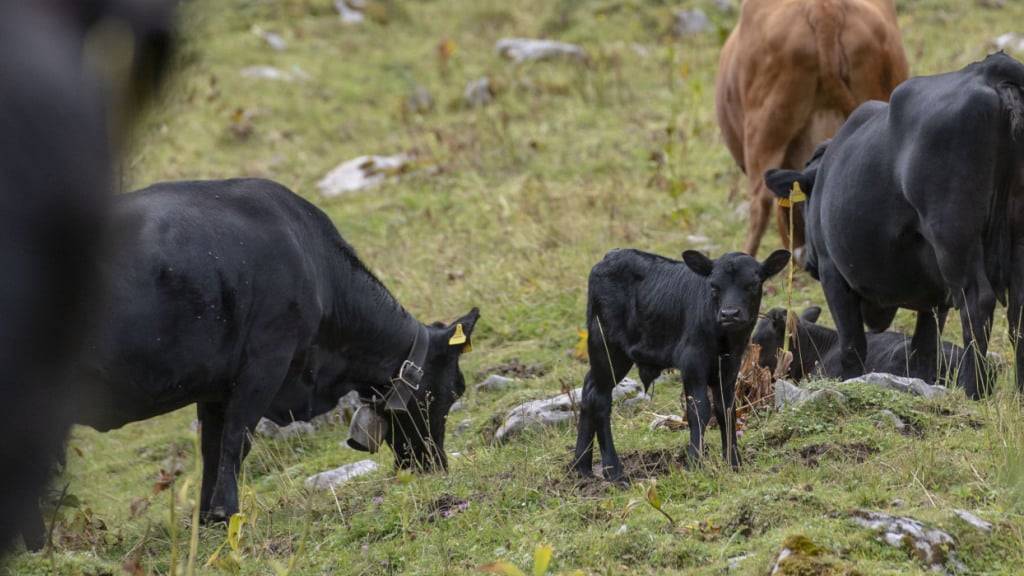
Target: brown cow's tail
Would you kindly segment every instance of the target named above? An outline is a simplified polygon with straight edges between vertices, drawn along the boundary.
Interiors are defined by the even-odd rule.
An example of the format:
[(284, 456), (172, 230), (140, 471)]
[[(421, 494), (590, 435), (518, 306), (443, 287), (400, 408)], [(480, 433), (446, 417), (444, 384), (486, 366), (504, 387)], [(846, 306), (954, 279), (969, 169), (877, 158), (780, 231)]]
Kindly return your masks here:
[(857, 106), (857, 101), (848, 84), (849, 64), (841, 43), (841, 36), (845, 20), (845, 13), (837, 0), (819, 0), (813, 6), (810, 21), (815, 37), (819, 68), (819, 78), (825, 93), (841, 111), (844, 117), (850, 115)]

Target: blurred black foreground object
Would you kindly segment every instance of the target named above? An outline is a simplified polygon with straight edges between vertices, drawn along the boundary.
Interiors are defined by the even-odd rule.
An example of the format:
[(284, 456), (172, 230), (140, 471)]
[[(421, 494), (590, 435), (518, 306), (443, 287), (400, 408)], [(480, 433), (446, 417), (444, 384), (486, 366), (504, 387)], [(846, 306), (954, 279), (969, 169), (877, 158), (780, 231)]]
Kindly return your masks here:
[(21, 532), (29, 549), (42, 548), (46, 532), (38, 519), (37, 506), (55, 463), (61, 458), (69, 423), (69, 384), (65, 373), (89, 324), (88, 297), (96, 295), (95, 262), (103, 243), (103, 226), (114, 181), (112, 177), (119, 137), (128, 129), (130, 120), (161, 80), (172, 48), (173, 0), (0, 0), (0, 541), (0, 553), (6, 553)]

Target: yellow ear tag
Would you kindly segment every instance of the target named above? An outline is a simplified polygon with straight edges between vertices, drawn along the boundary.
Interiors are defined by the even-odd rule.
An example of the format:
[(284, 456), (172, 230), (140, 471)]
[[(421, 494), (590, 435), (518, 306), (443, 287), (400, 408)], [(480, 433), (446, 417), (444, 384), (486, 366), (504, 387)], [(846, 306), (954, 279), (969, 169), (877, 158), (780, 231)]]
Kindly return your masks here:
[(449, 343), (450, 346), (455, 346), (465, 344), (468, 340), (465, 334), (463, 329), (463, 325), (460, 323), (456, 325), (456, 330), (454, 335), (450, 338)]
[(798, 181), (794, 181), (792, 188), (790, 192), (789, 199), (791, 203), (798, 203), (806, 201), (807, 197), (803, 191)]

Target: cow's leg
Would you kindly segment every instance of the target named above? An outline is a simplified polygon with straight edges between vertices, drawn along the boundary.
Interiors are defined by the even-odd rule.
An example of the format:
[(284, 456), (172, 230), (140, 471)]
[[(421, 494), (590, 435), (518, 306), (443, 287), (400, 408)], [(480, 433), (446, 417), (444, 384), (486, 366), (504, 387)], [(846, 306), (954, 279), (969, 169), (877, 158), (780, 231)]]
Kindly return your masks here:
[(211, 497), (208, 519), (214, 521), (225, 521), (238, 511), (238, 488), (237, 479), (243, 460), (249, 449), (250, 433), (262, 415), (266, 412), (288, 374), (291, 360), (291, 355), (284, 357), (269, 357), (249, 364), (244, 370), (224, 407), (223, 426), (220, 443), (220, 452), (216, 479)]
[(43, 549), (46, 544), (47, 538), (46, 526), (43, 517), (43, 513), (37, 502), (30, 498), (26, 504), (26, 508), (23, 514), (22, 537), (26, 550), (33, 552), (37, 552)]
[[(939, 320), (939, 311), (935, 309), (918, 311), (915, 329), (911, 341), (909, 376), (923, 379), (930, 384), (934, 384), (938, 376), (938, 362), (941, 351), (941, 332)], [(944, 321), (945, 314), (943, 311), (942, 316)]]
[(205, 520), (209, 514), (212, 495), (218, 474), (221, 450), (221, 441), (223, 434), (224, 415), (225, 405), (221, 403), (204, 403), (197, 404), (198, 417), (201, 425), (201, 448), (203, 463), (203, 471), (200, 504), (201, 515)]
[(990, 392), (989, 383), (991, 379), (987, 369), (987, 350), (996, 299), (983, 267), (983, 261), (978, 253), (978, 258), (970, 260), (975, 263), (973, 275), (958, 296), (959, 302), (965, 354), (957, 381), (971, 399), (978, 399)]
[(736, 409), (735, 386), (740, 366), (739, 358), (728, 357), (724, 359), (720, 357), (718, 373), (719, 377), (719, 393), (713, 395), (713, 408), (718, 424), (721, 438), (723, 459), (735, 469), (740, 466), (741, 461), (737, 445), (736, 426)]
[(1010, 278), (1007, 303), (1008, 307), (1008, 325), (1011, 345), (1013, 346), (1015, 358), (1015, 377), (1018, 390), (1024, 394), (1024, 340), (1022, 336), (1024, 332), (1024, 246), (1020, 245), (1024, 240), (1015, 240), (1011, 257)]
[(604, 479), (619, 481), (622, 477), (622, 467), (614, 447), (611, 428), (612, 390), (630, 370), (632, 363), (624, 352), (613, 346), (607, 345), (599, 336), (601, 331), (592, 331), (588, 346), (590, 369), (585, 377), (581, 401), (577, 440), (575, 451), (574, 467), (581, 476), (592, 476), (592, 456), (595, 435), (599, 443)]
[(863, 375), (867, 348), (859, 296), (853, 291), (832, 263), (826, 259), (819, 263), (819, 271), (825, 297), (837, 328), (840, 352), (842, 378), (847, 379)]
[(680, 367), (683, 380), (683, 397), (681, 398), (686, 414), (690, 436), (687, 452), (686, 467), (691, 468), (698, 466), (703, 458), (704, 444), (704, 434), (712, 413), (712, 407), (709, 398), (708, 389), (710, 370), (706, 362), (701, 360), (699, 353), (685, 360)]

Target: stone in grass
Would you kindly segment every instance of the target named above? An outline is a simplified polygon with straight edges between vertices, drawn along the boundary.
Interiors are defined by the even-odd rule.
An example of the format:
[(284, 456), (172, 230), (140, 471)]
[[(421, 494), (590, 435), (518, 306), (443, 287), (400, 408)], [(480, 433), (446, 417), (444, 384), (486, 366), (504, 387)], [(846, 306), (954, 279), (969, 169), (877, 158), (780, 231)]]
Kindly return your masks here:
[(474, 108), (486, 106), (490, 104), (493, 100), (495, 95), (494, 89), (489, 78), (485, 76), (468, 82), (464, 90), (463, 99), (467, 107)]
[(880, 540), (891, 546), (903, 549), (916, 558), (930, 570), (944, 574), (959, 573), (965, 569), (964, 565), (957, 560), (955, 553), (956, 544), (952, 536), (941, 530), (927, 526), (913, 518), (893, 516), (879, 512), (859, 510), (853, 512), (852, 521), (861, 526), (878, 532)]
[(427, 114), (434, 110), (435, 102), (433, 97), (429, 90), (422, 86), (416, 86), (406, 98), (403, 104), (403, 109), (406, 113), (413, 114)]
[(732, 0), (714, 0), (713, 4), (719, 12), (724, 13), (730, 13), (735, 10), (735, 6)]
[(960, 509), (954, 509), (953, 512), (962, 520), (981, 532), (987, 533), (991, 532), (993, 527), (992, 524), (980, 518), (974, 514), (966, 510)]
[(802, 535), (793, 535), (786, 538), (778, 555), (770, 573), (773, 576), (800, 575), (842, 575), (855, 573), (849, 567), (834, 557), (824, 548), (816, 544), (807, 537)]
[(517, 382), (514, 379), (495, 374), (489, 376), (482, 382), (475, 386), (475, 390), (478, 392), (486, 392), (503, 391), (513, 386)]
[(577, 45), (550, 40), (521, 38), (506, 38), (498, 41), (495, 46), (495, 50), (499, 55), (517, 63), (565, 58), (581, 61), (586, 61), (588, 57), (585, 51)]
[(351, 480), (360, 476), (368, 474), (378, 469), (379, 465), (375, 461), (367, 459), (353, 463), (344, 465), (335, 469), (316, 474), (306, 479), (305, 486), (309, 488), (323, 490), (328, 490), (336, 488)]
[(387, 178), (402, 174), (410, 167), (411, 159), (408, 155), (400, 154), (389, 156), (366, 155), (358, 157), (340, 164), (326, 175), (317, 185), (322, 196), (330, 198), (351, 192), (372, 188), (384, 183)]
[(711, 22), (705, 12), (699, 9), (692, 10), (682, 10), (675, 13), (672, 32), (676, 37), (689, 37), (701, 34), (707, 31), (711, 28)]
[(363, 11), (365, 7), (365, 0), (335, 0), (334, 4), (337, 11), (342, 22), (346, 24), (358, 24), (364, 22), (365, 18)]
[(886, 373), (878, 373), (875, 372), (847, 380), (841, 384), (845, 385), (855, 383), (869, 384), (883, 388), (924, 397), (929, 399), (947, 394), (950, 390), (944, 386), (930, 385), (920, 379), (900, 376)]
[(906, 430), (906, 425), (900, 417), (889, 409), (882, 409), (877, 414), (879, 420), (888, 423), (899, 432), (902, 432)]
[[(548, 398), (524, 403), (507, 412), (494, 436), (494, 441), (499, 444), (528, 429), (533, 429), (560, 424), (571, 420), (582, 396), (582, 388), (576, 388), (569, 392)], [(650, 397), (644, 392), (641, 383), (627, 377), (615, 387), (612, 392), (613, 400), (624, 403), (649, 401)]]
[(335, 408), (324, 414), (315, 417), (310, 421), (315, 428), (319, 429), (325, 426), (330, 425), (346, 426), (351, 423), (353, 417), (356, 411), (362, 404), (356, 391), (351, 391), (340, 398)]
[(813, 404), (832, 401), (842, 404), (846, 402), (846, 397), (838, 391), (830, 389), (811, 390), (800, 388), (786, 380), (781, 379), (774, 382), (774, 390), (775, 406), (777, 410), (792, 408), (809, 403)]
[(254, 431), (258, 435), (276, 439), (286, 439), (304, 435), (314, 434), (315, 430), (314, 426), (308, 422), (298, 421), (292, 422), (285, 426), (280, 426), (267, 418), (261, 418), (258, 423)]

